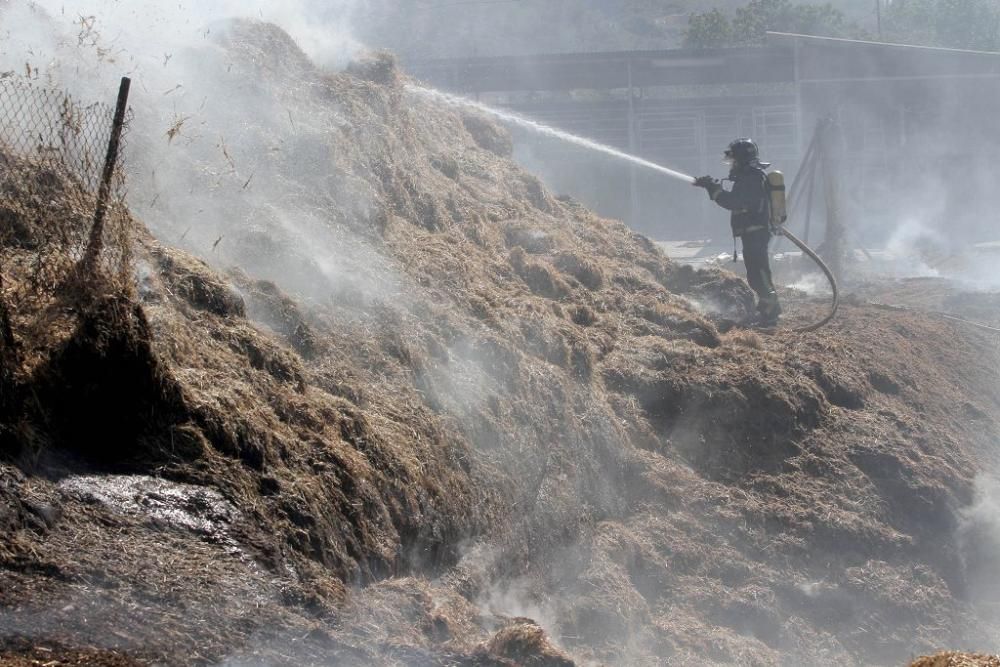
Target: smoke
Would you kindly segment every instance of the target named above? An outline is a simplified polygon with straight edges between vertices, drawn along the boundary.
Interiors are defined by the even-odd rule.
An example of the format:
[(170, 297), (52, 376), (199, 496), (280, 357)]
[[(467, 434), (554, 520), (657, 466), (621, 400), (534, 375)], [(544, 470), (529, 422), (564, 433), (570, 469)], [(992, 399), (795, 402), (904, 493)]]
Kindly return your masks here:
[(489, 615), (510, 618), (528, 618), (547, 631), (550, 635), (557, 636), (560, 625), (557, 601), (539, 594), (537, 580), (528, 576), (517, 579), (496, 583), (483, 593), (478, 602), (479, 608)]
[[(372, 218), (374, 194), (364, 175), (355, 175), (341, 149), (349, 128), (332, 99), (320, 99), (314, 63), (339, 68), (363, 48), (350, 34), (349, 21), (355, 7), (354, 0), (236, 3), (125, 3), (102, 0), (65, 4), (16, 0), (1, 11), (4, 38), (0, 53), (0, 70), (30, 78), (37, 85), (65, 90), (83, 100), (112, 102), (121, 75), (133, 78), (130, 104), (135, 114), (126, 137), (129, 205), (160, 239), (195, 253), (221, 269), (238, 264), (258, 278), (273, 280), (286, 290), (315, 299), (327, 299), (332, 292), (345, 290), (372, 299), (384, 299), (401, 290), (393, 267), (356, 227)], [(263, 23), (267, 20), (288, 31), (292, 40)]]
[[(181, 245), (222, 267), (237, 264), (292, 291), (317, 299), (326, 299), (332, 287), (354, 289), (370, 298), (386, 298), (402, 290), (393, 267), (357, 226), (372, 217), (375, 197), (370, 184), (342, 164), (351, 144), (364, 140), (364, 128), (349, 128), (332, 100), (316, 100), (316, 82), (295, 54), (295, 44), (276, 37), (266, 48), (249, 36), (263, 37), (262, 25), (228, 21), (233, 15), (274, 22), (288, 31), (309, 59), (339, 67), (360, 48), (346, 27), (356, 7), (354, 2), (218, 3), (206, 7), (184, 4), (167, 6), (103, 1), (68, 8), (55, 2), (14, 2), (4, 11), (0, 71), (24, 72), (52, 86), (66, 88), (85, 99), (110, 97), (120, 74), (135, 78), (134, 119), (129, 152), (132, 206), (164, 242)], [(456, 398), (447, 409), (464, 417), (484, 403), (494, 385), (485, 382), (486, 366), (464, 340), (451, 349), (457, 374), (435, 366), (432, 376), (445, 396)], [(489, 586), (479, 602), (484, 612), (535, 618), (554, 634), (559, 628), (558, 608), (539, 593), (536, 580), (526, 577)], [(971, 570), (997, 581), (997, 571), (988, 556), (1000, 545), (1000, 528), (995, 519), (1000, 502), (1000, 486), (984, 484), (980, 502), (969, 510), (963, 530)], [(904, 255), (921, 246), (930, 221), (906, 223), (889, 240)], [(543, 483), (565, 482), (566, 472), (551, 475), (542, 469)], [(623, 608), (644, 608), (645, 602), (628, 597)], [(587, 493), (565, 494), (571, 501), (585, 496), (592, 503), (593, 488)], [(620, 609), (597, 617), (630, 619)], [(626, 590), (624, 565), (615, 574)], [(571, 474), (579, 460), (561, 463)], [(612, 471), (619, 460), (607, 455)], [(280, 58), (269, 49), (287, 49)], [(440, 94), (423, 92), (442, 102)], [(573, 599), (556, 601), (568, 607)]]
[(830, 285), (828, 280), (822, 274), (814, 273), (808, 273), (803, 275), (797, 280), (789, 285), (789, 288), (803, 292), (811, 296), (830, 294)]
[[(126, 66), (130, 74), (139, 75), (169, 64), (169, 55), (176, 49), (197, 44), (210, 36), (214, 25), (231, 18), (252, 18), (277, 25), (289, 33), (309, 56), (321, 66), (342, 66), (363, 47), (352, 36), (350, 24), (356, 8), (356, 0), (291, 0), (284, 2), (217, 0), (210, 3), (186, 2), (120, 2), (116, 0), (80, 0), (68, 3), (57, 0), (13, 0), (4, 11), (3, 25), (4, 41), (0, 58), (12, 58), (16, 64), (23, 65), (25, 56), (36, 66), (49, 65), (73, 69), (86, 63), (80, 58), (68, 63), (51, 62), (57, 49), (69, 54), (74, 46), (86, 50), (101, 51), (99, 55), (104, 61)], [(62, 27), (67, 33), (58, 36), (50, 31), (53, 26)], [(47, 14), (49, 25), (38, 22), (42, 14)]]
[(898, 272), (907, 277), (935, 277), (941, 275), (935, 265), (944, 259), (948, 252), (948, 243), (936, 231), (918, 219), (909, 218), (901, 221), (892, 232), (886, 244), (886, 250), (893, 260)]
[(993, 475), (983, 475), (976, 479), (976, 495), (974, 503), (962, 512), (958, 538), (965, 561), (969, 589), (973, 603), (984, 620), (994, 631), (987, 634), (990, 645), (984, 646), (982, 650), (1000, 651), (1000, 584), (1000, 487), (1000, 477)]

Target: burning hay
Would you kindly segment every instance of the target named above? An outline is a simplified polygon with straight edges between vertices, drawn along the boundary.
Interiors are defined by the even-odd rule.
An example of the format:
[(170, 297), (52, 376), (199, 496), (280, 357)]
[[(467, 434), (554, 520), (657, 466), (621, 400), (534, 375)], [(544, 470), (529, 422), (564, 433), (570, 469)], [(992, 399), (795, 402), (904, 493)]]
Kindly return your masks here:
[[(233, 182), (234, 200), (212, 185), (205, 212), (195, 217), (180, 198), (149, 214), (161, 240), (201, 225), (179, 250), (143, 231), (135, 248), (135, 285), (106, 284), (83, 299), (54, 282), (11, 318), (23, 361), (4, 363), (18, 396), (15, 425), (5, 424), (0, 557), (0, 606), (19, 636), (0, 650), (23, 656), (48, 640), (169, 664), (242, 660), (278, 663), (567, 665), (589, 661), (612, 664), (893, 662), (900, 655), (956, 640), (976, 624), (961, 591), (968, 571), (950, 536), (974, 494), (973, 477), (1000, 408), (989, 336), (912, 314), (852, 306), (830, 331), (802, 336), (719, 331), (724, 319), (738, 319), (752, 304), (748, 287), (727, 273), (678, 267), (630, 229), (552, 196), (508, 159), (502, 128), (406, 93), (394, 68), (379, 60), (335, 75), (319, 71), (275, 28), (248, 22), (236, 24), (219, 46), (269, 105), (293, 88), (308, 112), (292, 127), (286, 111), (247, 130), (246, 143), (274, 157)], [(58, 205), (0, 243), (5, 289), (20, 290), (32, 238), (75, 219)], [(59, 481), (84, 475), (114, 486), (122, 475), (163, 479), (164, 489), (129, 483), (131, 501)], [(203, 155), (174, 143), (184, 188), (205, 192)], [(271, 150), (275, 137), (300, 143), (294, 156)]]

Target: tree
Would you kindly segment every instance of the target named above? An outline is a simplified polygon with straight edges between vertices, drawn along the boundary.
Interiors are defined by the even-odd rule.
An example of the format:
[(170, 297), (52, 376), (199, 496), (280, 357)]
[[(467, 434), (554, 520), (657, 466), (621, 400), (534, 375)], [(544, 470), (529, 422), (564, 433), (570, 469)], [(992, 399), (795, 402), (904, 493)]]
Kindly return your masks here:
[(736, 10), (732, 20), (717, 10), (701, 14), (692, 14), (685, 36), (685, 45), (694, 48), (706, 48), (722, 46), (749, 46), (762, 44), (768, 31), (787, 32), (838, 37), (847, 36), (856, 36), (862, 31), (855, 25), (848, 22), (844, 14), (828, 3), (820, 5), (794, 4), (789, 0), (752, 0), (747, 6)]
[(733, 43), (732, 26), (728, 18), (717, 9), (705, 13), (692, 15), (685, 33), (685, 46), (697, 48), (715, 48), (729, 46)]
[[(847, 20), (844, 14), (830, 4), (795, 4), (789, 0), (751, 0), (745, 7), (739, 8), (730, 17), (718, 10), (692, 15), (685, 36), (685, 46), (697, 48), (762, 45), (767, 31), (788, 32), (836, 37), (871, 38), (859, 26)], [(886, 41), (932, 46), (994, 51), (1000, 51), (1000, 4), (995, 0), (894, 0), (888, 4), (884, 1), (883, 27)]]
[(893, 41), (945, 47), (995, 51), (1000, 49), (1000, 9), (995, 0), (897, 0), (888, 7), (885, 21), (887, 37)]

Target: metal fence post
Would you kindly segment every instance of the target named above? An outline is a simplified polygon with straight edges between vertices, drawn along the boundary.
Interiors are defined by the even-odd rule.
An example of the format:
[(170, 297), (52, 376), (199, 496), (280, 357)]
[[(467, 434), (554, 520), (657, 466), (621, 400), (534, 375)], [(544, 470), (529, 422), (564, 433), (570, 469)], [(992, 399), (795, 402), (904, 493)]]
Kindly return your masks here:
[(115, 113), (102, 176), (99, 188), (92, 227), (84, 259), (84, 266), (91, 266), (102, 250), (103, 240), (104, 221), (111, 189), (111, 184), (118, 161), (119, 148), (126, 112), (131, 80), (124, 76), (121, 80)]
[(832, 271), (837, 278), (841, 278), (845, 257), (845, 235), (842, 217), (843, 213), (841, 197), (841, 178), (842, 154), (840, 150), (840, 128), (835, 119), (831, 118), (825, 121), (819, 147), (825, 179), (824, 186), (827, 219), (826, 224), (826, 238), (824, 244), (824, 254)]

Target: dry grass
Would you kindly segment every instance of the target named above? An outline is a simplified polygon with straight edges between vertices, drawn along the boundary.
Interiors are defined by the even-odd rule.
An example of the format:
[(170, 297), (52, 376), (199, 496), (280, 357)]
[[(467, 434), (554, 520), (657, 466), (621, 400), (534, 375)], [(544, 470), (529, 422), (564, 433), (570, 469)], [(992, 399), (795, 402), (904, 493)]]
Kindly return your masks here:
[(517, 619), (509, 625), (498, 632), (486, 645), (486, 651), (492, 656), (508, 660), (513, 664), (528, 667), (572, 667), (575, 663), (568, 655), (551, 645), (545, 634), (544, 630), (529, 619)]
[[(321, 74), (278, 30), (247, 23), (226, 34), (233, 58), (253, 64), (270, 83), (307, 84), (312, 104), (349, 119), (330, 132), (337, 149), (330, 180), (372, 193), (371, 212), (328, 204), (340, 194), (298, 189), (283, 202), (302, 211), (329, 210), (329, 226), (377, 248), (377, 259), (317, 296), (294, 288), (319, 277), (308, 249), (287, 244), (274, 226), (222, 230), (248, 261), (226, 275), (141, 233), (135, 251), (140, 280), (136, 292), (106, 287), (81, 300), (54, 282), (39, 294), (41, 306), (13, 311), (14, 332), (28, 358), (16, 375), (20, 411), (4, 445), (3, 493), (0, 606), (25, 624), (51, 618), (33, 637), (110, 650), (170, 664), (217, 661), (227, 654), (279, 664), (570, 664), (568, 655), (603, 664), (711, 663), (778, 664), (890, 663), (913, 651), (960, 641), (974, 615), (959, 593), (965, 570), (950, 536), (1000, 412), (992, 338), (916, 314), (849, 307), (831, 329), (804, 336), (720, 330), (694, 303), (734, 320), (748, 311), (751, 292), (731, 275), (675, 266), (644, 238), (549, 194), (508, 160), (502, 128), (406, 95), (391, 67), (380, 60), (340, 75)], [(85, 471), (112, 480), (122, 473), (141, 473), (215, 490), (236, 510), (209, 534), (69, 494), (58, 482)], [(0, 248), (8, 289), (18, 289), (29, 250), (6, 238)], [(299, 280), (283, 283), (256, 275), (259, 254), (276, 257)], [(386, 264), (398, 272), (396, 291), (366, 292)], [(809, 319), (819, 303), (791, 301), (790, 320)], [(181, 516), (204, 513), (195, 502)]]
[(944, 653), (933, 656), (923, 657), (916, 660), (911, 663), (910, 667), (1000, 667), (1000, 656), (990, 655), (970, 654), (953, 652), (951, 653)]

